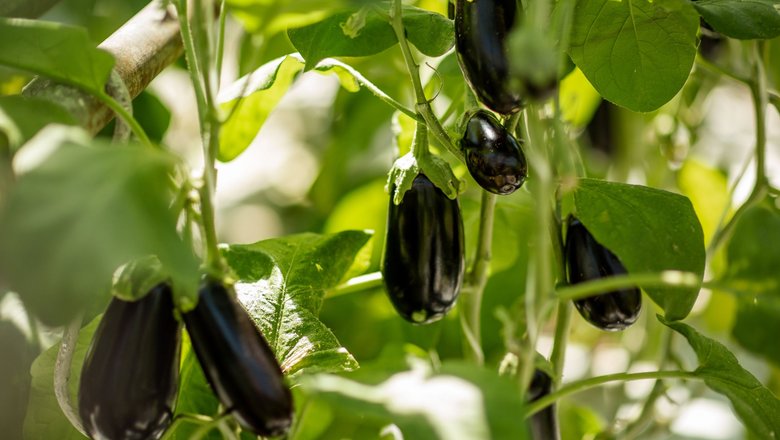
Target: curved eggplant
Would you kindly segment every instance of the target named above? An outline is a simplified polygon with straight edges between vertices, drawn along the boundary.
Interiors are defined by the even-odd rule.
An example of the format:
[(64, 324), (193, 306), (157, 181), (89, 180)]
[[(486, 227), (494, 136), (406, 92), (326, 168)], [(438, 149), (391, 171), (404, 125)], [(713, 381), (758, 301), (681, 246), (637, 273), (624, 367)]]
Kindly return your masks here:
[(290, 391), (285, 384), (282, 371), (269, 345), (246, 311), (238, 302), (232, 289), (219, 281), (207, 278), (200, 287), (198, 305), (191, 311), (182, 315), (197, 357), (208, 381), (222, 404), (244, 427), (261, 436), (277, 436), (287, 431), (291, 425), (293, 404)]
[[(618, 258), (609, 250), (597, 242), (591, 234), (578, 219), (570, 216), (565, 247), (565, 257), (570, 285), (582, 282), (619, 274), (627, 273), (625, 268)], [(638, 288), (628, 288), (580, 299), (574, 301), (575, 306), (584, 319), (600, 329), (613, 331), (625, 329), (637, 320), (641, 307), (641, 294)]]
[(510, 194), (522, 186), (527, 176), (527, 160), (517, 139), (503, 127), (493, 115), (486, 111), (480, 110), (472, 115), (467, 122), (464, 134), (460, 142), (460, 146), (464, 153), (468, 170), (477, 183), (484, 189), (492, 193), (504, 195)]
[(463, 281), (464, 261), (464, 243), (463, 226), (458, 200), (451, 200), (423, 174), (419, 174), (415, 179), (410, 190), (406, 192), (400, 204), (396, 206), (390, 201), (383, 267), (383, 276), (389, 298), (400, 315), (412, 323), (419, 324), (429, 323), (441, 318), (450, 310), (457, 298)]
[(460, 65), (466, 80), (481, 102), (491, 109), (502, 114), (509, 114), (517, 112), (523, 106), (520, 94), (510, 88), (509, 81), (510, 68), (505, 41), (514, 24), (517, 11), (516, 0), (457, 0), (455, 14), (455, 26), (456, 48)]
[[(556, 440), (560, 439), (555, 409), (554, 404), (545, 408), (532, 416), (530, 421), (531, 433), (531, 439), (536, 440)], [(529, 402), (533, 402), (547, 395), (551, 392), (552, 380), (549, 375), (537, 368), (534, 373), (528, 392), (528, 398)]]
[(78, 398), (80, 415), (86, 432), (94, 439), (159, 439), (172, 420), (179, 375), (179, 358), (181, 342), (181, 326), (174, 316), (174, 306), (170, 286), (163, 283), (153, 288), (150, 292), (138, 301), (130, 302), (114, 298), (110, 303), (94, 335), (82, 368)]

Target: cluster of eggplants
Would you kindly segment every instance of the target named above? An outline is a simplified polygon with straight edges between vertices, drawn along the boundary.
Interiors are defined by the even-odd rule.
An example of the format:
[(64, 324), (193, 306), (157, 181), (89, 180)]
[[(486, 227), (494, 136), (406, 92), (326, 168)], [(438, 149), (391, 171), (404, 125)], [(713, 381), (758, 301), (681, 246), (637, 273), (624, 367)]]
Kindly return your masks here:
[(179, 378), (179, 358), (181, 342), (181, 327), (173, 312), (174, 307), (170, 286), (164, 283), (156, 286), (139, 301), (129, 302), (113, 297), (94, 335), (82, 368), (78, 397), (79, 411), (84, 428), (92, 439), (159, 439), (172, 420)]
[[(140, 300), (131, 302), (113, 298), (94, 336), (82, 369), (79, 393), (79, 412), (85, 429), (90, 438), (112, 440), (159, 439), (171, 423), (178, 385), (181, 336), (181, 327), (174, 315), (174, 307), (170, 285), (163, 283), (154, 288)], [(237, 301), (231, 289), (217, 280), (205, 280), (199, 291), (199, 302), (195, 309), (183, 315), (193, 348), (212, 388), (224, 407), (232, 413), (242, 426), (258, 435), (267, 436), (280, 435), (289, 428), (292, 418), (292, 397), (284, 383), (282, 372), (269, 346), (246, 312)]]
[(464, 240), (462, 220), (458, 201), (450, 199), (423, 174), (419, 174), (414, 180), (412, 186), (404, 195), (400, 204), (395, 205), (392, 200), (393, 187), (391, 192), (384, 257), (382, 267), (383, 277), (388, 295), (394, 307), (402, 317), (415, 324), (430, 323), (444, 316), (454, 305), (462, 285), (464, 268)]
[[(531, 417), (530, 422), (531, 440), (557, 440), (560, 438), (556, 416), (555, 405), (553, 404), (546, 407)], [(551, 392), (552, 380), (548, 374), (537, 368), (534, 373), (528, 392), (528, 402), (534, 402), (547, 395)]]
[(468, 170), (477, 183), (484, 189), (495, 194), (505, 195), (510, 194), (522, 186), (527, 176), (527, 161), (519, 141), (501, 125), (497, 119), (490, 113), (483, 110), (477, 110), (467, 120), (463, 136), (460, 142), (460, 147), (463, 152)]
[(455, 27), (456, 49), (461, 69), (468, 84), (482, 103), (492, 110), (502, 114), (513, 114), (521, 108), (522, 102), (521, 95), (510, 87), (510, 65), (506, 47), (506, 40), (514, 25), (517, 11), (517, 0), (457, 0), (455, 8)]
[[(606, 277), (627, 273), (625, 268), (618, 258), (608, 249), (600, 244), (579, 220), (574, 217), (569, 217), (564, 253), (568, 276), (570, 285)], [(584, 319), (600, 329), (613, 331), (625, 329), (637, 320), (641, 307), (641, 294), (638, 288), (634, 287), (609, 292), (580, 299), (574, 301), (575, 306)]]

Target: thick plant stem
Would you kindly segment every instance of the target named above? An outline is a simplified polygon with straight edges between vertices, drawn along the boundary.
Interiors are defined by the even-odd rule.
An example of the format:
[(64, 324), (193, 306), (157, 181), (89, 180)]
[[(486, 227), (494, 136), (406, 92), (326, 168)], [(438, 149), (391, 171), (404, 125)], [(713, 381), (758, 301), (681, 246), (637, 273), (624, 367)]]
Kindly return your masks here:
[[(568, 333), (571, 319), (571, 308), (568, 301), (558, 301), (556, 324), (553, 347), (550, 359), (554, 372), (553, 382), (557, 385), (561, 383), (568, 337)], [(551, 239), (553, 244), (552, 247), (556, 262), (558, 283), (566, 283), (566, 272), (563, 254), (563, 241), (561, 231), (561, 225), (559, 219), (560, 215), (556, 212), (556, 221), (551, 222), (549, 230)]]
[(564, 397), (612, 382), (624, 382), (640, 380), (657, 379), (688, 379), (703, 380), (695, 372), (689, 371), (650, 371), (652, 372), (630, 373), (619, 373), (594, 377), (571, 383), (564, 386), (558, 390), (543, 397), (527, 406), (524, 416), (527, 418), (533, 415)]
[(82, 316), (79, 315), (65, 327), (55, 363), (54, 379), (54, 389), (56, 398), (61, 410), (71, 424), (81, 433), (86, 436), (84, 429), (75, 404), (70, 399), (69, 387), (71, 372), (71, 367), (82, 322)]
[(426, 96), (420, 79), (418, 66), (414, 60), (408, 43), (405, 36), (405, 31), (402, 19), (402, 5), (401, 0), (395, 0), (389, 18), (395, 34), (398, 40), (405, 64), (410, 75), (416, 99), (415, 109), (424, 120), (430, 130), (432, 135), (451, 153), (460, 160), (464, 160), (462, 152), (457, 148), (435, 115)]
[(766, 173), (766, 147), (767, 143), (766, 122), (766, 109), (768, 104), (769, 96), (767, 89), (765, 70), (758, 42), (752, 42), (753, 67), (752, 78), (744, 81), (750, 88), (755, 117), (756, 143), (755, 147), (756, 173), (756, 180), (752, 191), (749, 197), (737, 210), (728, 222), (715, 233), (708, 248), (708, 255), (712, 254), (730, 235), (737, 222), (746, 211), (764, 199), (769, 192), (770, 187)]
[[(202, 177), (203, 181), (199, 188), (201, 219), (204, 232), (204, 236), (206, 259), (206, 271), (218, 276), (222, 274), (224, 265), (219, 252), (215, 221), (215, 211), (213, 203), (213, 199), (216, 183), (216, 170), (214, 165), (219, 142), (219, 135), (220, 123), (214, 103), (210, 72), (208, 51), (210, 47), (206, 32), (206, 38), (196, 38), (189, 21), (189, 16), (187, 12), (187, 0), (179, 0), (177, 4), (183, 43), (191, 80), (195, 91), (203, 146), (204, 167)], [(194, 22), (200, 27), (209, 26), (201, 18)], [(198, 1), (194, 16), (202, 17), (197, 10), (203, 9)]]
[(475, 259), (466, 277), (459, 302), (461, 328), (466, 339), (464, 346), (468, 358), (478, 365), (484, 365), (484, 356), (481, 346), (481, 306), (483, 294), (487, 283), (492, 252), (492, 242), (495, 208), (497, 195), (482, 190), (482, 200), (480, 214), (479, 232)]

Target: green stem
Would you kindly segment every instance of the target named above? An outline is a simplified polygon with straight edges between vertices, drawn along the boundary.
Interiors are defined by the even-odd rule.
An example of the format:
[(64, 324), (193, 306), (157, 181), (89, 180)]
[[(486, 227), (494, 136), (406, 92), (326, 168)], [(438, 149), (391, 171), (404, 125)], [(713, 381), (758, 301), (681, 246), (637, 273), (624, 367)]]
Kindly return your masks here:
[(694, 288), (703, 286), (698, 275), (690, 272), (674, 271), (665, 271), (657, 273), (645, 273), (618, 275), (566, 286), (557, 289), (558, 301), (566, 301), (579, 299), (611, 291), (639, 286), (644, 287), (689, 287)]
[(57, 401), (62, 412), (75, 429), (86, 436), (86, 433), (84, 429), (79, 416), (77, 407), (71, 399), (69, 389), (72, 363), (78, 341), (78, 337), (83, 318), (80, 314), (64, 327), (62, 338), (55, 362), (53, 382), (55, 395)]
[(100, 93), (95, 96), (108, 107), (129, 126), (135, 136), (145, 145), (151, 147), (155, 147), (140, 124), (117, 100), (105, 93)]
[(526, 418), (531, 416), (545, 408), (553, 404), (561, 398), (612, 382), (623, 382), (653, 379), (687, 379), (702, 380), (695, 372), (689, 371), (654, 371), (650, 372), (630, 373), (619, 373), (594, 377), (582, 380), (565, 385), (556, 391), (545, 396), (534, 402), (529, 404), (526, 408), (524, 416)]
[(461, 327), (465, 338), (465, 346), (468, 358), (478, 365), (484, 365), (484, 356), (481, 346), (481, 305), (484, 292), (488, 279), (490, 264), (492, 257), (492, 243), (495, 209), (497, 195), (482, 190), (482, 199), (480, 213), (479, 231), (475, 258), (471, 268), (467, 273), (459, 302)]
[(451, 153), (460, 160), (464, 161), (463, 154), (455, 145), (435, 115), (425, 94), (419, 75), (419, 68), (412, 55), (411, 50), (405, 36), (405, 31), (402, 19), (402, 5), (401, 0), (395, 0), (393, 8), (389, 16), (390, 21), (397, 38), (403, 57), (406, 66), (411, 78), (416, 100), (415, 110), (420, 114), (425, 121), (433, 136)]
[(226, 0), (220, 0), (219, 17), (219, 29), (217, 37), (216, 56), (215, 55), (216, 68), (215, 68), (217, 80), (217, 87), (219, 87), (221, 83), (223, 59), (224, 55), (225, 25), (226, 26)]
[(696, 65), (704, 69), (717, 76), (725, 76), (733, 80), (746, 85), (750, 85), (750, 79), (741, 76), (733, 72), (727, 70), (711, 62), (699, 54), (697, 54), (696, 59)]
[(708, 254), (713, 253), (730, 235), (734, 227), (745, 212), (765, 198), (770, 188), (766, 172), (766, 146), (767, 142), (766, 123), (766, 110), (770, 97), (767, 91), (766, 76), (758, 42), (752, 42), (753, 66), (753, 75), (751, 80), (745, 83), (750, 87), (755, 116), (756, 143), (755, 147), (756, 167), (756, 180), (752, 191), (747, 200), (737, 210), (725, 226), (717, 230), (708, 248)]
[(571, 305), (569, 301), (559, 301), (558, 306), (553, 346), (552, 352), (550, 356), (550, 361), (553, 367), (555, 375), (553, 379), (554, 383), (560, 384), (562, 380), (566, 349), (568, 338), (569, 329), (572, 313)]
[[(178, 0), (177, 5), (183, 42), (190, 75), (196, 95), (202, 140), (204, 161), (203, 181), (198, 190), (200, 198), (201, 219), (204, 233), (204, 239), (206, 251), (206, 271), (215, 275), (221, 275), (224, 265), (219, 252), (215, 221), (215, 211), (213, 203), (213, 199), (216, 183), (215, 159), (218, 148), (220, 123), (217, 110), (214, 103), (212, 87), (210, 79), (210, 68), (208, 64), (210, 47), (207, 31), (204, 38), (196, 38), (190, 25), (187, 13), (187, 0)], [(204, 23), (202, 17), (202, 8), (200, 2), (195, 3), (194, 23), (200, 27), (208, 27), (208, 23)]]
[(330, 290), (327, 296), (329, 298), (363, 291), (376, 288), (382, 286), (383, 280), (382, 272), (374, 272), (372, 273), (366, 274), (352, 278), (340, 285)]

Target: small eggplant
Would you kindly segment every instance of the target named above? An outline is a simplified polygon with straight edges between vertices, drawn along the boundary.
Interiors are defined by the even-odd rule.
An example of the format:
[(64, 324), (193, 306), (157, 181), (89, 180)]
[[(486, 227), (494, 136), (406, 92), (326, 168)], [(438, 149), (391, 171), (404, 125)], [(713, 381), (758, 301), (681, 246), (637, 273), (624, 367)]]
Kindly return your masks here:
[[(530, 423), (532, 440), (557, 440), (560, 438), (554, 404), (545, 408), (531, 417)], [(549, 375), (537, 368), (534, 373), (528, 392), (528, 398), (529, 402), (533, 402), (547, 395), (551, 392), (552, 380)]]
[(269, 345), (246, 311), (238, 302), (233, 289), (218, 281), (207, 278), (200, 287), (198, 305), (191, 311), (182, 315), (198, 360), (210, 385), (222, 404), (238, 421), (241, 425), (259, 436), (276, 436), (285, 433), (291, 425), (293, 404), (290, 391), (285, 384), (282, 371)]
[(516, 0), (457, 0), (455, 14), (455, 34), (458, 59), (466, 80), (481, 102), (491, 109), (502, 114), (516, 113), (521, 108), (522, 102), (521, 95), (509, 87), (510, 66), (506, 46), (506, 39), (514, 24), (517, 11)]
[(444, 316), (455, 303), (463, 281), (464, 263), (464, 243), (463, 226), (458, 200), (451, 200), (424, 175), (420, 173), (414, 180), (411, 188), (405, 194), (400, 204), (396, 205), (390, 200), (383, 267), (383, 276), (389, 298), (400, 315), (414, 324), (430, 323)]
[(484, 189), (492, 193), (504, 195), (510, 194), (522, 186), (527, 176), (527, 160), (517, 139), (502, 126), (488, 111), (478, 110), (468, 120), (463, 137), (460, 142), (460, 146), (464, 153), (468, 170), (477, 183)]
[[(597, 242), (591, 234), (577, 218), (570, 217), (568, 227), (565, 248), (565, 254), (569, 283), (574, 284), (610, 276), (627, 273), (625, 268), (618, 258), (609, 250)], [(600, 329), (613, 331), (625, 329), (637, 320), (641, 307), (641, 292), (635, 287), (606, 293), (580, 299), (574, 301), (575, 306), (584, 319)]]
[(164, 283), (153, 288), (149, 293), (139, 300), (130, 303), (113, 297), (94, 335), (82, 368), (78, 399), (80, 416), (85, 429), (91, 438), (108, 440), (143, 439), (159, 439), (172, 420), (179, 375), (179, 358), (181, 342), (181, 326), (174, 316), (174, 306), (170, 286)]

